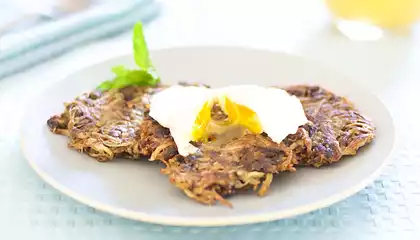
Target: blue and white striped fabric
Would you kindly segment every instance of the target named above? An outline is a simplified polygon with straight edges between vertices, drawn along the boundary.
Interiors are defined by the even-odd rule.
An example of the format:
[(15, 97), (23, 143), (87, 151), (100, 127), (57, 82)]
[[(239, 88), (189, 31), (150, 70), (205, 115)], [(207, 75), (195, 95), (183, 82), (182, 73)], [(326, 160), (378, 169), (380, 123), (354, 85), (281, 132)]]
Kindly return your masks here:
[(45, 61), (60, 55), (73, 48), (89, 42), (112, 36), (130, 29), (136, 21), (141, 21), (146, 23), (154, 18), (158, 14), (159, 7), (154, 0), (120, 0), (82, 12), (55, 22), (46, 24), (30, 30), (21, 33), (8, 35), (0, 38), (0, 79), (14, 74), (34, 66)]

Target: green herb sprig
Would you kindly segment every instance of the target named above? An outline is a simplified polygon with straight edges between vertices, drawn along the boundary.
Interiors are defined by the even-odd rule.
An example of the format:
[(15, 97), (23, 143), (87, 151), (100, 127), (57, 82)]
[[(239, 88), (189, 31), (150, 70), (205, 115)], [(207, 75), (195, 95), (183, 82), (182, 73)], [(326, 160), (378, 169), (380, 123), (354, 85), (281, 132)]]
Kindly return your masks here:
[(143, 27), (140, 21), (134, 25), (133, 32), (133, 36), (132, 40), (133, 44), (134, 60), (139, 69), (128, 69), (123, 66), (116, 66), (112, 68), (112, 71), (115, 75), (114, 79), (103, 82), (98, 87), (99, 90), (104, 91), (117, 88), (123, 88), (129, 86), (156, 86), (160, 81), (155, 69), (151, 62), (147, 45), (143, 32)]

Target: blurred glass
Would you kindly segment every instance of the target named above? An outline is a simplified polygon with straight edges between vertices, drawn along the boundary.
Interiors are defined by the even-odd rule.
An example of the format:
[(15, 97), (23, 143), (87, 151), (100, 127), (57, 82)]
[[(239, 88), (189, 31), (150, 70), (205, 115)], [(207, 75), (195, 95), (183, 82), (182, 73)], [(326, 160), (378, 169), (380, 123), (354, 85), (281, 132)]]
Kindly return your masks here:
[(336, 25), (339, 31), (351, 39), (356, 40), (374, 40), (379, 39), (388, 33), (401, 33), (405, 34), (409, 33), (412, 26), (420, 17), (420, 0), (325, 0), (328, 7), (335, 17)]

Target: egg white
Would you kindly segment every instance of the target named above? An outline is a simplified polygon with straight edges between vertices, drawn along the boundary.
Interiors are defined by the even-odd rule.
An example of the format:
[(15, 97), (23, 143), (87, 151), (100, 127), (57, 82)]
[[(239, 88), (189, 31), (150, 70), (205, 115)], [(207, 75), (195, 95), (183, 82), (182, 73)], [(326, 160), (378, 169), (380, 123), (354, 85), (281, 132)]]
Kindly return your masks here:
[(185, 86), (174, 86), (164, 90), (154, 95), (151, 100), (149, 115), (163, 126), (169, 128), (171, 133), (178, 148), (178, 152), (184, 156), (195, 152), (197, 149), (191, 145), (193, 127), (196, 119), (205, 102), (210, 100), (219, 99), (224, 96), (236, 103), (247, 107), (255, 112), (261, 124), (263, 130), (274, 142), (280, 142), (290, 134), (295, 133), (300, 125), (304, 125), (308, 121), (306, 117), (301, 102), (295, 97), (290, 95), (284, 90), (277, 88), (270, 88), (251, 85), (240, 85), (214, 89), (210, 89), (202, 87)]

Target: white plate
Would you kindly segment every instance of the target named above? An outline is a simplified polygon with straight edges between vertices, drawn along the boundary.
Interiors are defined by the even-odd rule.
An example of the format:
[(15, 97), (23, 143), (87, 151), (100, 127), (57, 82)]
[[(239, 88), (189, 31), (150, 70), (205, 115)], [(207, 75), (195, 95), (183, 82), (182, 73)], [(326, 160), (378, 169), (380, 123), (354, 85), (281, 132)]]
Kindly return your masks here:
[(356, 193), (378, 176), (392, 150), (394, 143), (394, 128), (391, 117), (383, 104), (375, 96), (352, 83), (350, 79), (301, 58), (280, 53), (248, 49), (215, 47), (176, 48), (152, 52), (153, 60), (165, 83), (175, 83), (179, 81), (197, 81), (215, 86), (250, 83), (265, 85), (285, 85), (301, 83), (318, 84), (352, 100), (361, 111), (371, 118), (377, 127), (377, 138), (371, 145), (363, 149), (357, 156), (344, 159), (337, 164), (319, 169), (305, 168), (293, 173), (282, 173), (276, 176), (268, 195), (261, 198), (251, 194), (237, 195), (229, 199), (235, 208), (231, 209), (221, 205), (211, 206), (202, 205), (190, 199), (169, 183), (168, 178), (159, 173), (160, 165), (146, 160), (140, 161), (119, 160), (106, 163), (99, 163), (87, 156), (67, 148), (67, 141), (65, 137), (52, 134), (47, 128), (46, 121), (52, 115), (63, 111), (63, 102), (69, 100), (82, 93), (92, 90), (102, 81), (112, 77), (110, 70), (115, 65), (133, 65), (132, 56), (125, 56), (105, 61), (99, 64), (88, 67), (69, 76), (49, 90), (29, 106), (22, 129), (22, 146), (24, 154), (35, 171), (47, 182), (60, 191), (79, 201), (97, 209), (131, 219), (163, 224), (190, 226), (218, 226), (261, 222), (289, 217), (325, 207)]

